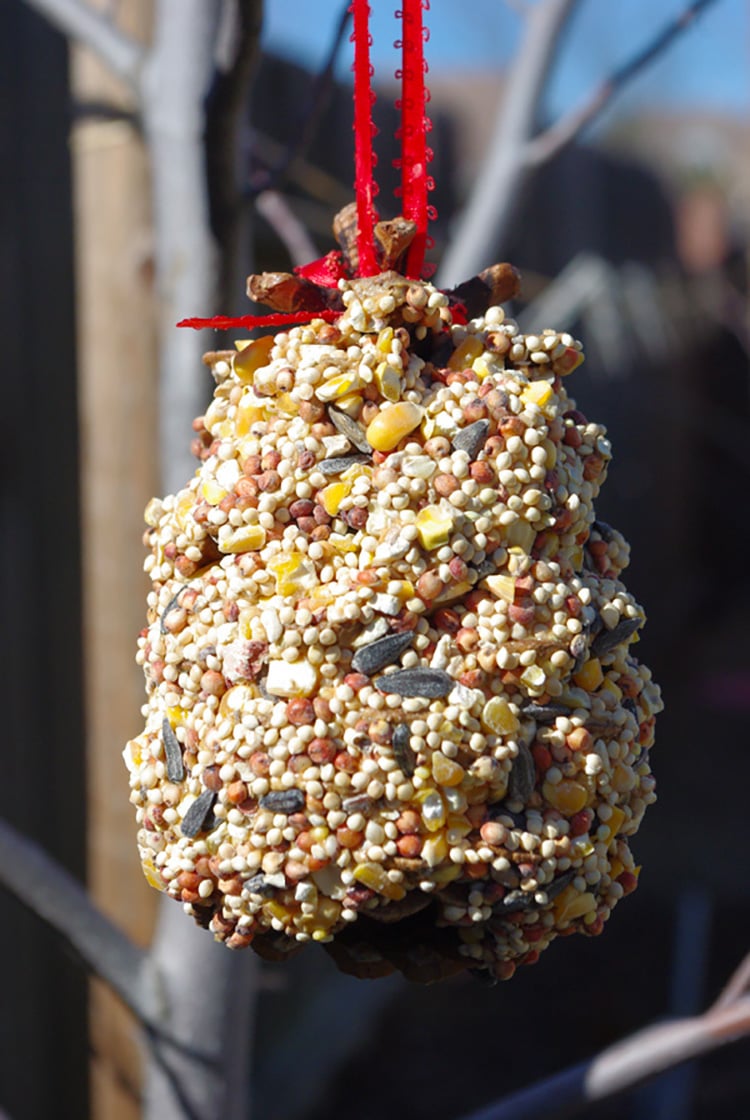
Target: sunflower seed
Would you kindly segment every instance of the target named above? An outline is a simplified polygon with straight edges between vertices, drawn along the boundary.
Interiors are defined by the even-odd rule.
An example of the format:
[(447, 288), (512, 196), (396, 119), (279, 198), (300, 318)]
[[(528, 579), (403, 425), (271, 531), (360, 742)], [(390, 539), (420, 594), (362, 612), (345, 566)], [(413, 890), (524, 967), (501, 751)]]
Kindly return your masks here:
[(510, 822), (509, 827), (526, 830), (526, 816), (525, 812), (516, 812), (509, 809), (504, 802), (499, 802), (488, 806), (490, 820), (503, 823), (503, 817)]
[(346, 436), (357, 450), (366, 455), (372, 455), (372, 449), (361, 426), (345, 413), (333, 407), (329, 407), (328, 411), (330, 420), (339, 432)]
[(533, 894), (519, 890), (510, 890), (504, 897), (499, 904), (499, 908), (506, 913), (512, 913), (527, 909), (533, 909), (535, 905)]
[(641, 619), (635, 618), (624, 618), (611, 630), (602, 629), (591, 644), (591, 654), (596, 657), (601, 657), (629, 639), (641, 625)]
[(410, 746), (411, 732), (409, 727), (405, 724), (399, 724), (394, 730), (392, 740), (392, 746), (394, 757), (405, 777), (409, 778), (414, 774), (416, 761), (414, 753)]
[(305, 797), (302, 791), (297, 789), (275, 791), (268, 793), (260, 798), (260, 808), (283, 814), (290, 814), (301, 810), (305, 803)]
[(454, 436), (452, 441), (454, 450), (466, 451), (470, 459), (474, 459), (483, 446), (488, 436), (490, 425), (488, 419), (479, 419), (461, 430)]
[(557, 897), (573, 880), (579, 873), (577, 869), (571, 869), (554, 878), (551, 883), (545, 885), (541, 888), (547, 896), (550, 901)]
[(401, 653), (412, 643), (414, 636), (413, 631), (405, 631), (401, 633), (391, 633), (357, 650), (352, 660), (352, 667), (355, 671), (370, 675), (376, 672), (397, 660)]
[(559, 715), (568, 715), (569, 709), (561, 705), (550, 704), (542, 705), (528, 704), (521, 712), (522, 717), (534, 719), (538, 723), (548, 723), (554, 721)]
[(318, 463), (317, 468), (325, 475), (334, 475), (342, 473), (350, 467), (358, 463), (369, 462), (371, 456), (364, 454), (353, 454), (351, 455), (343, 455), (325, 459)]
[(263, 897), (271, 897), (275, 892), (276, 888), (267, 882), (266, 877), (262, 872), (254, 876), (245, 882), (242, 889), (244, 893), (261, 895)]
[(395, 694), (409, 698), (415, 697), (438, 698), (447, 696), (456, 682), (445, 670), (420, 668), (421, 669), (406, 669), (378, 678), (375, 682), (376, 688), (381, 692)]
[(528, 747), (523, 744), (518, 744), (518, 753), (514, 761), (510, 772), (508, 786), (508, 796), (510, 800), (526, 803), (534, 790), (536, 772), (533, 758)]
[(587, 652), (588, 648), (586, 638), (581, 634), (577, 634), (572, 640), (569, 648), (569, 652), (574, 661), (572, 672), (575, 673), (581, 669), (587, 658)]
[(598, 520), (594, 520), (593, 527), (598, 533), (602, 540), (608, 543), (612, 541), (614, 536), (614, 530), (608, 523)]
[(341, 804), (342, 811), (351, 814), (359, 812), (368, 812), (372, 806), (372, 799), (365, 794), (360, 794), (344, 799)]
[(185, 588), (181, 587), (172, 597), (160, 615), (159, 626), (161, 634), (166, 634), (169, 633), (165, 624), (165, 620), (168, 615), (175, 607), (179, 605), (179, 599)]
[(190, 805), (181, 824), (181, 829), (183, 836), (194, 837), (200, 832), (210, 830), (205, 827), (216, 799), (216, 793), (210, 790), (205, 790)]
[(164, 746), (166, 758), (166, 770), (167, 778), (173, 782), (180, 782), (184, 780), (185, 774), (180, 744), (168, 719), (164, 717), (162, 724), (162, 739)]

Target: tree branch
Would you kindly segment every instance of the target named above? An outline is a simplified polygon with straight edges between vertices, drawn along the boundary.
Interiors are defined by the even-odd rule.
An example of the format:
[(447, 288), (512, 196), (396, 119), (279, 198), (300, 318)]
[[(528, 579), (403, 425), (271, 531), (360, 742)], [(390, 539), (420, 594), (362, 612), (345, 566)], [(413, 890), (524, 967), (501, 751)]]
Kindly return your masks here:
[(735, 999), (735, 993), (744, 992), (750, 973), (749, 957), (744, 960), (715, 1004), (701, 1016), (686, 1018), (650, 1026), (607, 1048), (592, 1060), (580, 1064), (513, 1094), (465, 1118), (465, 1120), (558, 1120), (581, 1114), (593, 1103), (619, 1095), (685, 1062), (715, 1050), (750, 1033), (750, 996), (743, 994)]
[(147, 978), (147, 955), (140, 949), (92, 903), (84, 887), (37, 844), (0, 818), (0, 883), (35, 914), (64, 937), (90, 970), (107, 983), (138, 1019), (154, 1028), (158, 1027), (155, 993)]
[(692, 25), (701, 12), (710, 6), (716, 0), (695, 0), (684, 11), (665, 27), (643, 48), (592, 92), (584, 103), (528, 142), (526, 148), (525, 160), (528, 166), (535, 167), (548, 161), (575, 140), (585, 127), (594, 121), (612, 100), (619, 93), (684, 31)]
[(115, 26), (107, 14), (94, 9), (83, 0), (27, 0), (28, 5), (46, 17), (59, 31), (92, 50), (111, 70), (115, 75), (126, 81), (133, 90), (137, 90), (140, 72), (146, 53), (143, 46)]
[(296, 140), (288, 145), (274, 167), (258, 171), (253, 175), (248, 194), (251, 198), (259, 193), (278, 187), (285, 178), (292, 164), (306, 155), (316, 134), (334, 87), (334, 71), (336, 60), (350, 22), (350, 0), (345, 0), (324, 65), (314, 80), (310, 93), (309, 108), (295, 130)]
[(296, 216), (285, 197), (276, 190), (268, 190), (260, 193), (256, 199), (256, 209), (277, 234), (287, 250), (294, 266), (305, 264), (317, 257), (317, 250), (304, 225)]
[(501, 255), (527, 172), (524, 156), (526, 146), (536, 127), (540, 101), (564, 29), (579, 0), (541, 0), (529, 8), (523, 41), (512, 68), (485, 162), (478, 175), (475, 189), (451, 236), (451, 242), (438, 274), (439, 287), (453, 287), (491, 262), (486, 259), (486, 253)]

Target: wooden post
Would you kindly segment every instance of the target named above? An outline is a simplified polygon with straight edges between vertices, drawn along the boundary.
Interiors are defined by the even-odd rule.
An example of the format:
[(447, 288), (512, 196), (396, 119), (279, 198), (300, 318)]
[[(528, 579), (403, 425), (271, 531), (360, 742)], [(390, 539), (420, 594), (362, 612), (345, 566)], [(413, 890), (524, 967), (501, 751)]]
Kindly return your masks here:
[[(144, 144), (135, 127), (126, 121), (85, 118), (74, 129), (73, 144), (77, 268), (84, 631), (84, 664), (87, 740), (88, 816), (88, 879), (93, 900), (142, 945), (151, 939), (157, 895), (144, 884), (135, 847), (135, 826), (121, 754), (123, 744), (139, 730), (144, 678), (134, 662), (136, 636), (144, 623), (147, 580), (141, 575), (144, 503), (158, 490), (156, 447), (157, 358), (152, 263), (151, 187)], [(140, 1115), (140, 1061), (135, 1023), (114, 998), (98, 983), (91, 984), (92, 1116), (109, 1120), (136, 1120)], [(73, 82), (76, 100), (131, 108), (124, 91), (85, 50), (74, 49)], [(118, 8), (118, 19), (130, 33), (148, 39), (152, 4), (147, 0), (126, 0)]]

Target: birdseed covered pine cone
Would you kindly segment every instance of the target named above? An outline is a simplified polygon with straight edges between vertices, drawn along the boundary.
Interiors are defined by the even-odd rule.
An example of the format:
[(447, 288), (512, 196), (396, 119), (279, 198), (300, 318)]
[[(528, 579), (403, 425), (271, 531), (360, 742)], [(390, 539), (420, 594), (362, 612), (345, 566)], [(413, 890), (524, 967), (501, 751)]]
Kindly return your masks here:
[[(375, 977), (398, 969), (414, 980), (433, 980), (467, 968), (490, 980), (508, 978), (562, 934), (598, 934), (618, 900), (637, 886), (630, 841), (655, 793), (648, 760), (660, 693), (632, 652), (644, 614), (619, 580), (629, 549), (621, 534), (595, 518), (594, 505), (611, 456), (604, 429), (578, 411), (563, 382), (582, 360), (580, 344), (567, 334), (522, 335), (496, 302), (515, 291), (515, 274), (502, 265), (450, 294), (392, 271), (347, 281), (327, 293), (295, 277), (252, 278), (249, 286), (278, 308), (310, 307), (310, 322), (206, 357), (216, 382), (213, 402), (195, 426), (199, 469), (182, 491), (147, 505), (147, 570), (153, 582), (137, 657), (146, 677), (145, 729), (125, 749), (145, 877), (232, 948), (248, 946), (277, 960), (311, 941), (322, 942), (344, 971)], [(315, 317), (315, 311), (338, 306), (344, 311), (334, 324)]]

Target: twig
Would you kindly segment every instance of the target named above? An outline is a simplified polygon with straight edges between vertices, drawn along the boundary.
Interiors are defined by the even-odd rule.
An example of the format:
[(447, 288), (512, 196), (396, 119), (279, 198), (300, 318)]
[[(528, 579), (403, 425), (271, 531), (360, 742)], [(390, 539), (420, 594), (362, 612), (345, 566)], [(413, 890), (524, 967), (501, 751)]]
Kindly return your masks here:
[(750, 988), (750, 954), (749, 952), (732, 975), (712, 1006), (712, 1010), (719, 1010), (729, 1006), (747, 993)]
[(64, 937), (83, 960), (88, 969), (105, 981), (140, 1021), (158, 1028), (154, 992), (146, 981), (147, 956), (93, 904), (83, 886), (37, 844), (0, 818), (0, 883), (34, 913)]
[(229, 311), (238, 291), (244, 289), (245, 263), (242, 250), (250, 241), (243, 227), (247, 219), (242, 205), (244, 185), (240, 161), (240, 132), (246, 112), (247, 92), (255, 59), (262, 21), (262, 0), (223, 0), (222, 18), (217, 33), (216, 69), (206, 103), (205, 147), (211, 228), (220, 250), (218, 294), (220, 306)]
[(488, 252), (494, 255), (504, 242), (515, 212), (527, 170), (523, 156), (526, 146), (536, 127), (540, 100), (564, 29), (579, 0), (541, 0), (528, 10), (523, 41), (512, 68), (506, 88), (507, 92), (497, 118), (487, 157), (480, 171), (472, 197), (451, 236), (451, 243), (438, 274), (439, 287), (453, 287), (491, 262), (485, 259)]
[(133, 89), (137, 88), (141, 68), (145, 58), (145, 50), (137, 41), (126, 34), (113, 23), (109, 13), (96, 10), (83, 0), (26, 0), (30, 6), (48, 18), (51, 23), (63, 33), (89, 48), (118, 76), (127, 82)]
[(295, 215), (285, 197), (277, 191), (268, 190), (260, 193), (256, 199), (256, 208), (280, 238), (288, 252), (294, 266), (305, 264), (316, 257), (317, 250), (304, 225)]
[(528, 142), (526, 148), (525, 159), (528, 166), (535, 167), (550, 160), (571, 143), (583, 130), (599, 116), (607, 105), (655, 58), (659, 55), (684, 31), (691, 26), (700, 13), (716, 0), (696, 0), (678, 16), (658, 33), (654, 38), (591, 93), (584, 103)]
[(350, 0), (345, 0), (324, 65), (314, 80), (310, 93), (309, 108), (295, 130), (296, 140), (288, 145), (274, 166), (266, 170), (258, 171), (253, 175), (248, 194), (249, 199), (264, 191), (278, 187), (284, 180), (292, 164), (306, 155), (314, 139), (324, 113), (328, 105), (334, 84), (333, 76), (336, 60), (350, 22)]
[(510, 1095), (464, 1119), (473, 1120), (559, 1120), (581, 1114), (593, 1103), (619, 1095), (676, 1066), (717, 1049), (750, 1033), (750, 996), (743, 996), (722, 1007), (715, 1005), (703, 1015), (650, 1026), (602, 1051), (597, 1057)]

